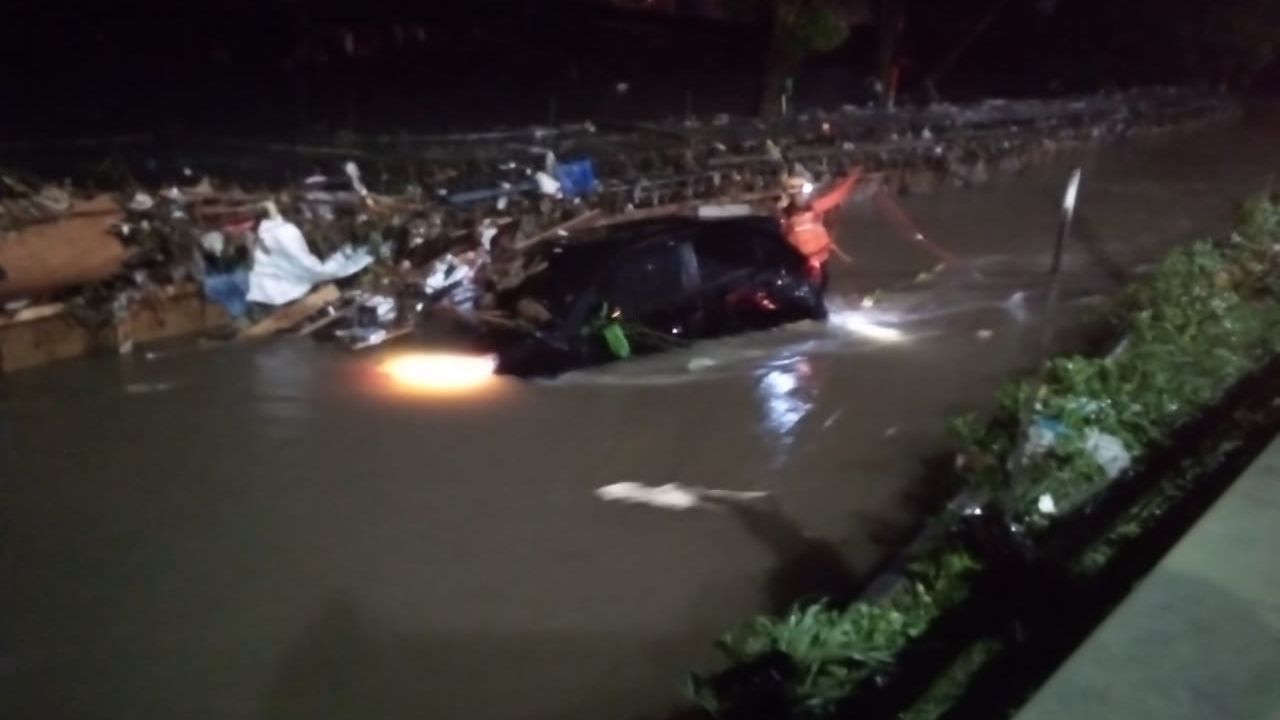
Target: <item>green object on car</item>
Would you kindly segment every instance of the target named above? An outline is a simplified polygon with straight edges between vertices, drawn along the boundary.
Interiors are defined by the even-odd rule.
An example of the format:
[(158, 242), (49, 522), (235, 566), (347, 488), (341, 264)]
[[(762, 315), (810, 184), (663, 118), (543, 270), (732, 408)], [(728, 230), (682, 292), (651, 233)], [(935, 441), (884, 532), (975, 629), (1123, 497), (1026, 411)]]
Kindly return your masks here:
[(632, 354), (631, 346), (621, 322), (621, 309), (615, 309), (611, 311), (608, 305), (602, 305), (599, 319), (583, 329), (583, 334), (600, 333), (611, 353), (618, 359), (628, 359)]
[(607, 345), (616, 358), (625, 359), (631, 357), (631, 346), (619, 321), (611, 320), (605, 323), (600, 331), (605, 340)]

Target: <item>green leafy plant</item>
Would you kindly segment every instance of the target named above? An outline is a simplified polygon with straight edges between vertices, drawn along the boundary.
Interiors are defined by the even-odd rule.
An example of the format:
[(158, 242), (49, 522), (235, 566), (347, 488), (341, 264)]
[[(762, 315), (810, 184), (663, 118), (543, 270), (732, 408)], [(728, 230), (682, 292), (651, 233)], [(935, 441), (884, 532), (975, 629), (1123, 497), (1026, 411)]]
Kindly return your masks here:
[[(984, 459), (960, 468), (968, 484), (1010, 504), (1004, 511), (1013, 520), (1032, 526), (1046, 525), (1037, 515), (1037, 499), (1048, 493), (1061, 511), (1084, 501), (1106, 485), (1109, 479), (1088, 450), (1089, 432), (1110, 434), (1133, 453), (1163, 441), (1168, 433), (1277, 351), (1280, 334), (1274, 331), (1280, 318), (1280, 284), (1275, 279), (1277, 265), (1276, 240), (1280, 238), (1280, 210), (1268, 193), (1245, 203), (1237, 232), (1226, 242), (1200, 241), (1172, 252), (1153, 272), (1126, 290), (1114, 304), (1113, 320), (1128, 333), (1121, 349), (1103, 358), (1064, 357), (1049, 361), (1040, 387), (1034, 391), (1026, 380), (1009, 383), (1003, 391), (998, 412), (986, 428), (955, 427), (964, 456)], [(1061, 427), (1048, 450), (1029, 456), (1015, 454), (1026, 440), (1017, 433), (1039, 418)], [(1019, 473), (1009, 471), (1020, 462)]]
[[(757, 616), (721, 639), (718, 647), (734, 663), (748, 663), (773, 653), (782, 652), (795, 664), (794, 680), (783, 690), (794, 717), (823, 716), (871, 675), (888, 668), (906, 645), (922, 634), (940, 613), (962, 600), (968, 593), (970, 579), (979, 567), (975, 558), (964, 549), (944, 548), (926, 555), (908, 567), (903, 581), (885, 599), (876, 603), (855, 603), (840, 610), (822, 602), (797, 607), (782, 617)], [(694, 679), (694, 699), (713, 713), (722, 708), (719, 699), (704, 692), (709, 683)]]
[[(1000, 389), (996, 411), (984, 421), (970, 415), (952, 421), (950, 428), (958, 446), (957, 472), (970, 489), (994, 503), (1007, 519), (1034, 530), (1049, 528), (1059, 515), (1088, 500), (1108, 485), (1114, 474), (1105, 471), (1088, 440), (1105, 432), (1135, 457), (1165, 441), (1177, 426), (1196, 415), (1246, 374), (1280, 352), (1280, 205), (1268, 192), (1244, 203), (1236, 232), (1226, 242), (1198, 242), (1172, 252), (1154, 271), (1131, 286), (1112, 304), (1112, 319), (1126, 333), (1124, 342), (1105, 358), (1062, 357), (1050, 361), (1038, 381), (1016, 379)], [(884, 599), (837, 608), (823, 602), (797, 607), (781, 618), (756, 617), (722, 639), (719, 646), (733, 665), (743, 666), (771, 657), (786, 657), (792, 671), (759, 676), (784, 700), (786, 717), (823, 717), (874, 675), (890, 670), (899, 654), (926, 631), (942, 612), (967, 598), (981, 566), (978, 558), (949, 541), (924, 552), (908, 569), (905, 579)], [(1186, 474), (1177, 474), (1134, 506), (1074, 563), (1078, 573), (1096, 572), (1188, 489)], [(968, 650), (905, 717), (937, 718), (999, 647), (981, 642)], [(732, 714), (738, 695), (695, 676), (692, 696), (714, 714)], [(1038, 420), (1052, 438), (1032, 450), (1025, 434)], [(1047, 513), (1037, 501), (1046, 493), (1055, 499), (1056, 510)]]

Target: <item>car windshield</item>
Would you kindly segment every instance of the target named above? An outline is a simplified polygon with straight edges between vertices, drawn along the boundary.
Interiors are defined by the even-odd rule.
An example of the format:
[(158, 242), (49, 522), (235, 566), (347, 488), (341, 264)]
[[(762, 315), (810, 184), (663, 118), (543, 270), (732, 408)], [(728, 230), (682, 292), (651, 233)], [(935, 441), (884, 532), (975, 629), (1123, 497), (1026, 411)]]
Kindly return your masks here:
[[(657, 263), (656, 258), (643, 252), (654, 243), (661, 243), (660, 239), (686, 235), (683, 223), (639, 221), (594, 231), (545, 248), (531, 257), (530, 268), (545, 263), (545, 268), (529, 276), (507, 299), (512, 302), (521, 297), (532, 298), (542, 304), (556, 317), (566, 318), (577, 300), (593, 290), (609, 290), (603, 285), (612, 285), (614, 277), (622, 266), (635, 263), (648, 264)], [(643, 281), (617, 280), (617, 282), (630, 285), (629, 289), (618, 288), (627, 298), (624, 304), (633, 311), (639, 311), (643, 295), (655, 293), (644, 290)], [(677, 283), (679, 279), (679, 270), (675, 270)], [(648, 272), (658, 273), (656, 266)]]
[(695, 247), (702, 282), (705, 286), (712, 287), (732, 283), (749, 273), (763, 269), (787, 267), (794, 259), (789, 257), (789, 247), (781, 237), (776, 226), (766, 221), (754, 222), (707, 222), (700, 230)]
[(621, 310), (624, 317), (640, 320), (682, 298), (686, 294), (685, 276), (680, 245), (674, 241), (665, 241), (631, 250), (620, 256), (608, 283), (606, 298), (613, 307)]

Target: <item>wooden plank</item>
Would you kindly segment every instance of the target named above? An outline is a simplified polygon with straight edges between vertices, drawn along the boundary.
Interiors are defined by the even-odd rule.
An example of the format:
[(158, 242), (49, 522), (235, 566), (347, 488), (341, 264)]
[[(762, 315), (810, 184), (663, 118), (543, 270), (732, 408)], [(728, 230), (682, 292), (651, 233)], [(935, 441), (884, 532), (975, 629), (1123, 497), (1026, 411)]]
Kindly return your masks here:
[(226, 324), (230, 320), (220, 306), (205, 301), (198, 286), (191, 284), (161, 287), (149, 299), (133, 302), (122, 319), (103, 328), (93, 330), (82, 326), (62, 303), (27, 308), (8, 318), (0, 319), (0, 373), (33, 367), (106, 349), (127, 352), (137, 343), (161, 341), (199, 333), (209, 328)]
[(62, 288), (98, 281), (118, 273), (127, 256), (126, 248), (110, 231), (112, 225), (125, 217), (110, 197), (101, 196), (91, 200), (75, 203), (74, 212), (92, 214), (28, 226), (0, 238), (0, 267), (5, 271), (0, 277), (0, 299), (38, 295)]
[(588, 225), (600, 214), (600, 210), (594, 209), (583, 214), (545, 230), (518, 244), (516, 248), (522, 250), (545, 240), (554, 238), (562, 233), (566, 233), (574, 229), (580, 229), (584, 226)]
[(295, 333), (300, 336), (310, 335), (345, 317), (350, 315), (346, 312), (334, 311), (330, 315), (312, 322), (298, 329)]
[(97, 345), (96, 338), (90, 330), (82, 326), (68, 313), (61, 312), (0, 328), (0, 371), (5, 373), (38, 366), (59, 360), (83, 356), (92, 351)]
[(29, 322), (60, 314), (66, 311), (66, 306), (62, 303), (52, 303), (23, 308), (12, 314), (7, 316), (0, 315), (0, 328), (11, 325)]
[(337, 287), (330, 283), (321, 286), (302, 298), (281, 308), (263, 320), (239, 333), (237, 339), (246, 340), (266, 337), (298, 325), (309, 316), (339, 299), (341, 294)]
[(167, 288), (157, 298), (141, 300), (132, 304), (124, 321), (128, 326), (128, 333), (134, 342), (141, 343), (163, 340), (200, 333), (218, 321), (218, 306), (208, 307), (202, 295), (193, 287)]

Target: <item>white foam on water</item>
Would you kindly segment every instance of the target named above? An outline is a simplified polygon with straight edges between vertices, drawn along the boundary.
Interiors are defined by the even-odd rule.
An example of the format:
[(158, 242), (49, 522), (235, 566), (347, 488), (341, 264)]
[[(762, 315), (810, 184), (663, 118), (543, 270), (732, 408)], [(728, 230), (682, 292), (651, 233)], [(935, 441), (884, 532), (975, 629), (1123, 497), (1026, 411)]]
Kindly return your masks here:
[(127, 394), (134, 395), (140, 395), (160, 393), (170, 390), (176, 387), (177, 383), (173, 381), (162, 381), (160, 382), (147, 382), (129, 383), (124, 386), (124, 390)]

